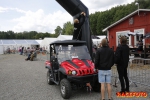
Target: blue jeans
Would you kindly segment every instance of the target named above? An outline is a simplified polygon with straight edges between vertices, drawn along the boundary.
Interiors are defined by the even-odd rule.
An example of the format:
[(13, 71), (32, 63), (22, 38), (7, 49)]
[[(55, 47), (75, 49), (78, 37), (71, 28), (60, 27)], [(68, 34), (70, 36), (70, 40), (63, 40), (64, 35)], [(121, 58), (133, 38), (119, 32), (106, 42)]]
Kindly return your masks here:
[(111, 83), (111, 74), (112, 74), (111, 70), (98, 70), (98, 77), (99, 83)]

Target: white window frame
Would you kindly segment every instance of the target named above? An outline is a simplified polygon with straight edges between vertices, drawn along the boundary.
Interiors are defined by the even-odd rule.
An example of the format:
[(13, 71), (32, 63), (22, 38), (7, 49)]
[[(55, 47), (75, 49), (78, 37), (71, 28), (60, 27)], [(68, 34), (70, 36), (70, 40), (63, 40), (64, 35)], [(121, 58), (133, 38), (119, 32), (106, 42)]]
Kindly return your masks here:
[(121, 35), (121, 36), (125, 36), (129, 37), (129, 44), (127, 45), (131, 45), (131, 36), (128, 36), (128, 33), (131, 31), (129, 30), (125, 31), (120, 31), (116, 32), (116, 46), (118, 46), (118, 42), (119, 40), (118, 35), (122, 34)]
[[(143, 28), (141, 29), (136, 29), (135, 28), (134, 33), (143, 34), (144, 37), (145, 29)], [(137, 41), (136, 38), (136, 34), (134, 37), (134, 44), (135, 46)], [(145, 39), (143, 39), (143, 45), (145, 45)]]

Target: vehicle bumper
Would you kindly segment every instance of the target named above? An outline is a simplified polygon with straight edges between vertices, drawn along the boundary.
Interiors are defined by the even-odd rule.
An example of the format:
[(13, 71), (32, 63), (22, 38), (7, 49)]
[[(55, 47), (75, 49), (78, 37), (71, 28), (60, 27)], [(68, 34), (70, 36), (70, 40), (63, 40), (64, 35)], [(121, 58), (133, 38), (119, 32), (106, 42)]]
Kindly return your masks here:
[(81, 84), (82, 83), (95, 82), (93, 81), (98, 80), (98, 74), (91, 74), (93, 75), (80, 76), (67, 76), (68, 80), (72, 82), (79, 83)]

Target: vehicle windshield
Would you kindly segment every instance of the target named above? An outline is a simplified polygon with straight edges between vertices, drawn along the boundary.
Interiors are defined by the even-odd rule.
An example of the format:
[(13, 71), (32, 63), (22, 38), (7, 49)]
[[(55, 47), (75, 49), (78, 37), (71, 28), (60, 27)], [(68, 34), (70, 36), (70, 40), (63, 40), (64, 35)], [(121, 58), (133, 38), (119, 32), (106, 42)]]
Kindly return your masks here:
[(72, 60), (73, 58), (84, 59), (91, 60), (91, 58), (89, 52), (87, 48), (87, 46), (83, 45), (56, 45), (55, 47), (57, 55), (58, 61), (60, 63), (67, 60)]

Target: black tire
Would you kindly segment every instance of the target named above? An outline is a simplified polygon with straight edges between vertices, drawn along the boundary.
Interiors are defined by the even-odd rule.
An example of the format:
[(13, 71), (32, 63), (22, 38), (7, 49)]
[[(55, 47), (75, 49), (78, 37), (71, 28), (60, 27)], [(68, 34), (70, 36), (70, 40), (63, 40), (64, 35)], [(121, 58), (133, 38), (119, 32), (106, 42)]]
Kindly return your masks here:
[(49, 85), (53, 85), (55, 83), (51, 80), (52, 76), (51, 71), (49, 69), (47, 72), (47, 82)]
[(64, 99), (69, 99), (71, 95), (71, 90), (72, 92), (71, 87), (71, 85), (69, 81), (66, 79), (62, 79), (60, 83), (60, 90), (61, 94)]
[(100, 92), (101, 88), (101, 86), (99, 82), (97, 81), (99, 80), (95, 80), (94, 84), (93, 85), (93, 91), (98, 92)]

